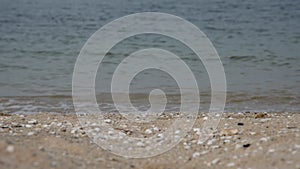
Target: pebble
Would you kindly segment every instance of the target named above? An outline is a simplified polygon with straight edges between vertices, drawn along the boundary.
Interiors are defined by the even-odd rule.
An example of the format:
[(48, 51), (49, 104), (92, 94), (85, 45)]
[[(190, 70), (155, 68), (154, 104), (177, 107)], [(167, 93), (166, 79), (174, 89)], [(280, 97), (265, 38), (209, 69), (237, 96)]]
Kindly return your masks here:
[(111, 119), (105, 119), (104, 122), (107, 123), (111, 123)]
[(212, 139), (208, 141), (207, 144), (208, 145), (212, 145), (216, 140), (217, 139)]
[(230, 167), (236, 166), (235, 165), (235, 163), (231, 162), (232, 163), (229, 163), (225, 166)]
[(201, 132), (200, 128), (194, 128), (193, 131), (196, 132), (197, 135), (201, 136)]
[(237, 135), (238, 134), (238, 130), (236, 129), (225, 129), (224, 131), (223, 129), (222, 135), (228, 136)]
[(153, 131), (159, 131), (159, 128), (157, 127), (153, 127)]
[(7, 145), (6, 151), (10, 153), (13, 153), (14, 151), (14, 146), (13, 145), (9, 145), (8, 147)]
[(200, 140), (197, 142), (198, 145), (202, 145), (204, 142)]
[(272, 153), (275, 152), (275, 149), (270, 149), (269, 148), (268, 153)]
[(175, 133), (175, 134), (179, 134), (181, 131), (180, 130), (176, 130)]
[(31, 136), (35, 134), (36, 133), (32, 132), (28, 132), (28, 134), (26, 135)]
[(261, 140), (259, 141), (263, 142), (267, 142), (269, 139), (270, 138), (264, 137), (259, 139)]
[(37, 124), (39, 122), (35, 119), (32, 119), (28, 121), (28, 124)]
[(50, 126), (46, 124), (45, 124), (41, 126), (44, 128), (48, 128)]
[(246, 148), (250, 147), (251, 144), (247, 143), (248, 144), (244, 144), (243, 147)]
[(31, 128), (33, 126), (29, 124), (26, 124), (25, 127), (27, 128)]
[(230, 140), (224, 140), (224, 143), (230, 143), (232, 141)]
[(200, 153), (198, 152), (194, 152), (196, 153), (193, 153), (192, 157), (195, 158), (200, 156)]
[(249, 132), (250, 135), (255, 135), (257, 133), (255, 132)]
[(212, 165), (214, 165), (220, 162), (220, 160), (221, 159), (217, 158), (212, 161), (211, 162)]
[(58, 124), (56, 122), (52, 122), (51, 121), (50, 126), (56, 126)]
[(152, 130), (150, 129), (146, 129), (145, 132), (147, 134), (152, 134)]

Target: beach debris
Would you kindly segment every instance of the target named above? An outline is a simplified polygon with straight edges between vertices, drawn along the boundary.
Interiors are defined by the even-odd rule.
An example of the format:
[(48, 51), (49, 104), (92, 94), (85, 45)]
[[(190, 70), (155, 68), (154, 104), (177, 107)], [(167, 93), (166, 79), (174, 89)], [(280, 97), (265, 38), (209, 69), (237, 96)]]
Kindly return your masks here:
[(257, 113), (255, 116), (255, 118), (265, 118), (267, 116), (266, 113)]
[(7, 152), (9, 153), (13, 153), (14, 151), (14, 146), (12, 145), (8, 145), (6, 149)]

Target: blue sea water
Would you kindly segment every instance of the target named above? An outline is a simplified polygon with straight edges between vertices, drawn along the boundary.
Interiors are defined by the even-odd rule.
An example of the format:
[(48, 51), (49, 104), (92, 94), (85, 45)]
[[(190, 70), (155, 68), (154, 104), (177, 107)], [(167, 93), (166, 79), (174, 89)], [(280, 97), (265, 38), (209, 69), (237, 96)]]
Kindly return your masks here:
[[(13, 0), (0, 0), (0, 110), (10, 112), (63, 111), (72, 110), (72, 103), (70, 99), (72, 88), (72, 77), (74, 65), (81, 48), (92, 34), (106, 24), (122, 16), (139, 12), (163, 12), (179, 16), (191, 22), (201, 29), (212, 42), (219, 54), (225, 70), (227, 81), (227, 98), (226, 111), (300, 111), (300, 1), (288, 0), (282, 1), (278, 0), (254, 1), (236, 0), (229, 1), (221, 0), (189, 0), (185, 1), (165, 0), (158, 1), (122, 0), (99, 1), (95, 0), (84, 1), (80, 0)], [(110, 90), (109, 86), (112, 74), (116, 67), (125, 56), (139, 49), (157, 46), (170, 50), (180, 56), (192, 69), (197, 79), (202, 95), (203, 105), (201, 111), (207, 111), (210, 93), (210, 84), (206, 71), (194, 54), (178, 42), (155, 35), (137, 36), (126, 40), (112, 49), (101, 64), (97, 74), (96, 87), (100, 107), (108, 111), (113, 110), (113, 105), (109, 104), (110, 100), (106, 95)], [(133, 82), (131, 88), (137, 107), (147, 107), (147, 97), (150, 89), (160, 88), (175, 96), (169, 98), (178, 98), (178, 89), (173, 79), (164, 73), (155, 71), (141, 73)], [(170, 109), (177, 106), (178, 99), (173, 99)]]

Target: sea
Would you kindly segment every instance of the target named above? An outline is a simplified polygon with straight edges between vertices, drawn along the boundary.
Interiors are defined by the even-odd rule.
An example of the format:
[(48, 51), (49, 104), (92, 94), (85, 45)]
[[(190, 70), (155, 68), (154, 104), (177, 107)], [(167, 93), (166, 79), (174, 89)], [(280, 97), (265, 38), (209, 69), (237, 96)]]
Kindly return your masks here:
[[(80, 51), (88, 39), (99, 29), (105, 25), (119, 18), (130, 14), (146, 12), (156, 12), (172, 14), (187, 20), (199, 28), (209, 38), (219, 55), (225, 71), (227, 86), (225, 112), (263, 111), (268, 112), (300, 112), (300, 1), (294, 0), (250, 0), (187, 0), (183, 1), (171, 0), (163, 0), (157, 1), (147, 0), (46, 0), (0, 0), (0, 112), (7, 113), (20, 113), (29, 114), (42, 112), (61, 113), (74, 113), (72, 98), (72, 80), (75, 63)], [(200, 93), (200, 107), (199, 112), (208, 112), (211, 96), (210, 80), (206, 70), (201, 61), (188, 47), (173, 39), (155, 34), (133, 36), (119, 43), (110, 50), (99, 65), (97, 76), (95, 82), (95, 89), (99, 108), (106, 112), (116, 112), (117, 110), (111, 98), (110, 87), (112, 76), (116, 68), (124, 58), (137, 50), (156, 47), (168, 50), (180, 57), (191, 69), (196, 78)], [(154, 89), (161, 89), (167, 95), (168, 101), (165, 111), (177, 111), (180, 106), (180, 92), (175, 80), (167, 73), (157, 70), (148, 70), (140, 73), (134, 78), (130, 86), (130, 100), (137, 109), (145, 110), (149, 108), (149, 93)]]

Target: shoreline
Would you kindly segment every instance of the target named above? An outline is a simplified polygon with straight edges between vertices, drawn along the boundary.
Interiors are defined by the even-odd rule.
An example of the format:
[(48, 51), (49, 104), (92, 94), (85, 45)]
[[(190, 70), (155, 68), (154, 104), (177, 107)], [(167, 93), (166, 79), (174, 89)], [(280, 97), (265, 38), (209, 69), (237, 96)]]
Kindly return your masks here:
[[(20, 114), (11, 114), (13, 115), (0, 114), (0, 164), (1, 168), (132, 168), (202, 168), (300, 168), (300, 163), (299, 159), (300, 155), (300, 113), (249, 113), (224, 113), (217, 129), (209, 139), (204, 143), (198, 143), (199, 137), (196, 131), (200, 128), (205, 118), (205, 114), (199, 115), (193, 128), (181, 142), (169, 151), (154, 157), (142, 159), (129, 159), (115, 155), (103, 149), (97, 145), (89, 138), (81, 127), (75, 114), (68, 114), (64, 113), (60, 114), (43, 113), (26, 115)], [(167, 127), (170, 122), (177, 117), (168, 116), (152, 122), (152, 127), (154, 126), (160, 129)], [(136, 135), (146, 135), (145, 130), (138, 130), (125, 133), (135, 136)], [(108, 117), (114, 121), (119, 118), (117, 115), (112, 114)], [(118, 123), (113, 126), (117, 127)]]

